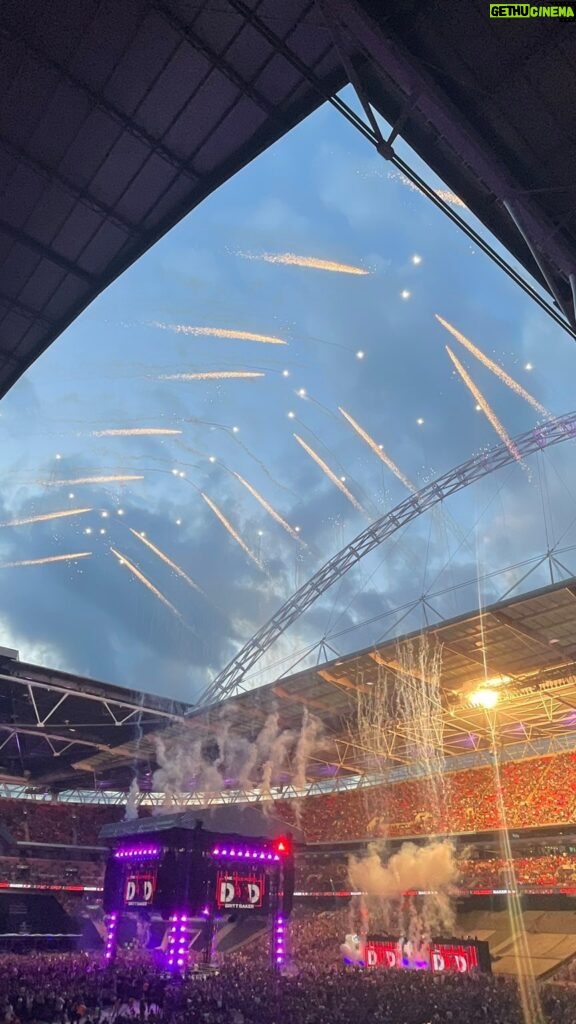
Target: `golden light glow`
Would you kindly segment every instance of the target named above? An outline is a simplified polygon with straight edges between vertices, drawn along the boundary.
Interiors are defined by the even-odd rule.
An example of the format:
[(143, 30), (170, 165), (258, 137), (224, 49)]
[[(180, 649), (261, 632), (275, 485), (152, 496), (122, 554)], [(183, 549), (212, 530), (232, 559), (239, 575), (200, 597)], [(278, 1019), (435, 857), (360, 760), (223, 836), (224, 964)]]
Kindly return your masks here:
[(169, 436), (182, 434), (182, 431), (178, 429), (158, 428), (121, 428), (119, 429), (109, 429), (92, 432), (92, 436), (96, 437), (131, 436)]
[(85, 514), (92, 511), (92, 508), (81, 508), (77, 509), (64, 510), (17, 519), (12, 520), (0, 523), (0, 527), (14, 527), (42, 522), (45, 522)]
[(206, 371), (208, 372), (185, 373), (162, 375), (158, 379), (168, 381), (183, 381), (181, 382), (201, 380), (199, 381), (234, 379), (252, 379), (261, 378), (265, 376), (264, 372), (242, 371)]
[(241, 252), (237, 254), (245, 259), (262, 261), (267, 263), (285, 265), (359, 276), (368, 276), (371, 272), (365, 268), (310, 256), (304, 256), (289, 252), (276, 254), (272, 253), (252, 254)]
[(341, 492), (345, 496), (355, 509), (365, 515), (367, 514), (365, 510), (353, 495), (316, 451), (312, 448), (298, 435), (295, 432), (293, 435), (298, 444), (303, 448), (328, 478)]
[(170, 324), (154, 321), (149, 326), (184, 334), (195, 336), (210, 336), (234, 340), (242, 340), (275, 345), (287, 345), (288, 343), (280, 337), (239, 330), (233, 330), (215, 327), (205, 326), (197, 326), (182, 324)]
[(521, 385), (483, 352), (469, 339), (452, 325), (437, 314), (434, 315), (437, 321), (464, 347), (508, 387), (516, 394), (523, 399), (542, 415), (546, 417), (550, 416), (548, 410)]
[(499, 695), (497, 689), (484, 688), (480, 688), (472, 693), (469, 699), (472, 706), (481, 708), (488, 710), (495, 708), (499, 701)]
[(409, 479), (404, 475), (400, 469), (388, 455), (348, 412), (341, 407), (337, 407), (339, 411), (358, 435), (369, 447), (376, 455), (410, 491), (415, 491), (416, 489)]
[(224, 527), (232, 538), (241, 548), (245, 553), (258, 568), (264, 571), (263, 565), (234, 528), (222, 511), (218, 507), (207, 495), (201, 492), (201, 496), (208, 506)]
[(142, 543), (147, 547), (161, 560), (166, 564), (181, 578), (190, 586), (197, 591), (203, 593), (202, 588), (190, 578), (186, 572), (176, 563), (167, 556), (162, 550), (157, 547), (144, 535), (131, 528), (130, 532)]
[(508, 449), (511, 454), (516, 460), (521, 461), (521, 454), (508, 433), (482, 394), (460, 362), (447, 345), (446, 350), (457, 371), (465, 384), (469, 389), (496, 432)]
[(234, 472), (236, 478), (249, 492), (259, 503), (264, 509), (289, 535), (303, 544), (303, 542), (295, 530), (266, 500), (249, 482), (238, 473)]
[(151, 582), (128, 558), (113, 547), (109, 549), (117, 559), (120, 565), (125, 566), (132, 575), (137, 579), (165, 606), (179, 619), (182, 620), (181, 614), (178, 610), (165, 596), (159, 589), (154, 586)]
[(50, 564), (60, 562), (74, 561), (78, 559), (89, 557), (92, 555), (92, 552), (77, 552), (74, 553), (50, 556), (40, 558), (15, 561), (0, 564), (0, 568), (6, 568), (41, 565)]

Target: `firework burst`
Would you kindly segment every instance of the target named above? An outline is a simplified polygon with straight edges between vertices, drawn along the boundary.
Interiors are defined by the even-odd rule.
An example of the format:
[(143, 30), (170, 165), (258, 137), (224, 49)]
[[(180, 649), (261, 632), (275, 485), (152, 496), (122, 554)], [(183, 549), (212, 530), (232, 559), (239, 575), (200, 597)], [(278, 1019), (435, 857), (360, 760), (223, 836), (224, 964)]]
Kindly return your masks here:
[(75, 552), (77, 553), (64, 554), (44, 557), (40, 558), (15, 561), (0, 564), (0, 568), (7, 568), (42, 565), (63, 562), (73, 561), (91, 556), (93, 552)]
[(241, 252), (237, 254), (245, 259), (262, 261), (267, 263), (284, 265), (359, 276), (368, 276), (371, 272), (364, 268), (339, 262), (291, 253), (283, 253), (275, 254), (271, 253), (253, 254)]
[(491, 359), (470, 340), (452, 325), (436, 313), (435, 319), (465, 348), (518, 396), (522, 398), (544, 417), (549, 418), (550, 414), (546, 408), (520, 384)]
[(109, 549), (118, 561), (120, 565), (125, 566), (132, 575), (140, 582), (166, 607), (180, 620), (182, 620), (181, 614), (178, 610), (165, 596), (127, 557), (113, 547)]
[(168, 381), (179, 381), (183, 382), (190, 381), (226, 380), (231, 379), (254, 379), (261, 378), (265, 376), (264, 372), (248, 371), (205, 371), (207, 372), (185, 373), (162, 375), (158, 379)]
[(280, 337), (267, 335), (246, 331), (206, 326), (198, 326), (183, 324), (170, 324), (159, 322), (153, 322), (149, 325), (159, 329), (195, 336), (208, 336), (234, 340), (242, 340), (273, 345), (288, 345), (286, 341)]
[(480, 390), (450, 348), (446, 345), (446, 350), (453, 364), (464, 383), (471, 393), (491, 424), (493, 428), (506, 446), (511, 454), (516, 460), (521, 461), (521, 455), (514, 442)]
[(302, 447), (318, 466), (331, 482), (335, 485), (354, 507), (358, 511), (366, 516), (366, 511), (336, 474), (332, 470), (316, 451), (307, 444), (298, 434), (294, 433), (293, 435), (298, 444)]
[(341, 407), (338, 407), (341, 414), (353, 428), (358, 435), (380, 459), (409, 490), (415, 491), (415, 487), (383, 449), (360, 425), (348, 412)]
[(258, 558), (241, 537), (224, 514), (218, 507), (205, 493), (201, 492), (201, 496), (208, 506), (224, 527), (232, 538), (241, 548), (250, 559), (260, 570), (264, 571), (264, 567)]
[(0, 523), (0, 527), (14, 527), (50, 521), (70, 517), (82, 515), (91, 512), (93, 508), (81, 508), (77, 509), (62, 510), (50, 513), (40, 514), (33, 516), (12, 520)]
[(232, 472), (235, 477), (249, 492), (259, 503), (270, 516), (294, 539), (304, 544), (299, 535), (296, 531), (266, 500), (250, 483), (237, 472)]
[(147, 537), (131, 528), (130, 532), (142, 543), (167, 565), (181, 578), (191, 587), (198, 592), (203, 593), (202, 588), (190, 578), (186, 572), (176, 563), (169, 558), (164, 552), (153, 544)]

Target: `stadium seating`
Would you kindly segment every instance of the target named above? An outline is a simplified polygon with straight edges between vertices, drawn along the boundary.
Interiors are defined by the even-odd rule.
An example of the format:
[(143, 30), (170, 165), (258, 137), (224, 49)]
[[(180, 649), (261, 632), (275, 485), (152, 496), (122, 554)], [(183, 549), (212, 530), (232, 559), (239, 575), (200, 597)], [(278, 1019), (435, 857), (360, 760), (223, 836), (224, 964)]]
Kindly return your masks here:
[[(472, 833), (501, 827), (499, 804), (495, 790), (495, 773), (490, 767), (445, 775), (440, 792), (424, 780), (412, 780), (388, 786), (382, 786), (313, 797), (301, 802), (299, 815), (308, 843), (367, 838), (388, 835), (394, 837), (449, 833)], [(570, 753), (504, 765), (501, 770), (501, 785), (507, 825), (516, 829), (567, 824), (574, 820), (576, 808), (576, 753)], [(276, 813), (289, 823), (295, 824), (295, 809), (290, 801), (276, 801)]]

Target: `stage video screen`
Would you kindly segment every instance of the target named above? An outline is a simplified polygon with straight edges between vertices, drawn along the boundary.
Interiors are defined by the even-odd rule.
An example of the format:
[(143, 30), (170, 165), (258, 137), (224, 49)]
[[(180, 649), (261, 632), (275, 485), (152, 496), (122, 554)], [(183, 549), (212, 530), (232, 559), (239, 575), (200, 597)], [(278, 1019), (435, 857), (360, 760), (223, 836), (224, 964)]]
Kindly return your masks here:
[(248, 872), (244, 873), (224, 870), (217, 873), (216, 884), (216, 906), (219, 912), (232, 911), (242, 911), (256, 913), (265, 913), (267, 909), (268, 897), (266, 876), (264, 872)]
[(410, 942), (387, 940), (373, 940), (367, 939), (364, 952), (366, 967), (417, 969), (429, 970), (439, 974), (447, 971), (467, 973), (478, 970), (480, 966), (477, 946), (473, 943), (459, 944), (435, 942), (424, 945), (415, 950)]
[(125, 908), (132, 908), (136, 907), (143, 908), (152, 907), (156, 891), (157, 875), (157, 867), (148, 867), (142, 870), (130, 870), (125, 874), (123, 892), (123, 900)]

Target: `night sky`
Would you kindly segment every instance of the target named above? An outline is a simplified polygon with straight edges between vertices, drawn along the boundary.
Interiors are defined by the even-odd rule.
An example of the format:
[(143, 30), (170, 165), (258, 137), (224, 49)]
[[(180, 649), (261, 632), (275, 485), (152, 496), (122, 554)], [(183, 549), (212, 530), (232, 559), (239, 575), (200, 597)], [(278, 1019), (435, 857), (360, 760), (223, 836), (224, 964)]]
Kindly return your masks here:
[[(51, 564), (3, 567), (0, 576), (0, 645), (18, 648), (24, 659), (191, 702), (269, 615), (328, 558), (373, 519), (399, 503), (409, 492), (347, 424), (338, 407), (353, 416), (417, 486), (499, 440), (448, 359), (444, 344), (449, 343), (512, 436), (535, 425), (539, 415), (446, 333), (433, 317), (436, 312), (452, 323), (556, 415), (574, 408), (575, 343), (426, 200), (411, 189), (332, 108), (320, 110), (201, 205), (91, 305), (0, 403), (1, 523), (68, 509), (91, 509), (80, 515), (0, 529), (1, 564), (88, 551), (91, 557)], [(274, 646), (254, 683), (286, 671), (322, 637), (340, 654), (421, 625), (422, 606), (409, 610), (417, 597), (428, 594), (428, 614), (449, 617), (502, 597), (536, 563), (529, 561), (556, 544), (567, 573), (574, 569), (576, 490), (573, 444), (567, 443), (523, 466), (514, 465), (453, 498), (435, 515), (423, 516), (354, 570)], [(348, 264), (370, 272), (361, 276), (271, 263), (253, 257), (287, 252)], [(281, 338), (285, 346), (163, 329), (175, 325), (220, 328)], [(161, 377), (214, 371), (261, 371), (259, 379), (167, 381)], [(325, 461), (355, 499), (353, 505), (294, 439), (295, 432)], [(98, 436), (98, 431), (156, 427), (182, 431), (170, 436)], [(239, 473), (297, 533), (296, 539), (265, 510), (233, 474)], [(62, 481), (104, 475), (142, 475), (141, 481), (58, 485)], [(202, 493), (226, 515), (253, 558), (229, 535)], [(525, 591), (551, 582), (544, 563), (520, 585)], [(183, 578), (129, 530), (143, 534), (190, 578)], [(437, 188), (443, 185), (402, 145), (399, 152)], [(151, 592), (110, 549), (128, 558), (166, 600)]]

